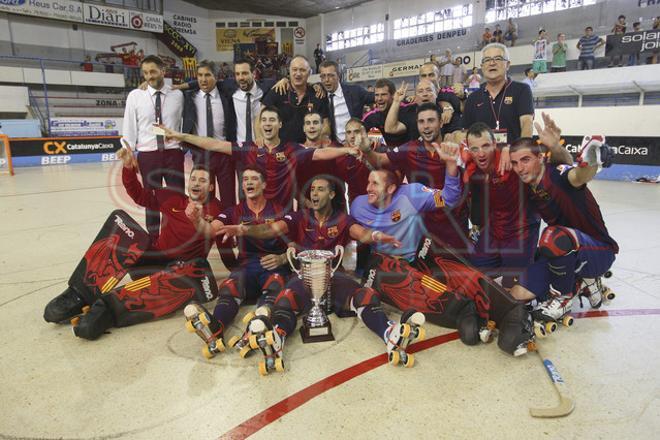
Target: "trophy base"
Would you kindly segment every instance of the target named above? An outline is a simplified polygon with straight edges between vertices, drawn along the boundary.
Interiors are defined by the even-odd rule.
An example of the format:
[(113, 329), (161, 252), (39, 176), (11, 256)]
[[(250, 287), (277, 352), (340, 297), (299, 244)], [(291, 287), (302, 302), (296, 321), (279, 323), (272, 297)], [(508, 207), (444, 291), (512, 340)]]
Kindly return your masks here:
[(309, 327), (303, 318), (303, 322), (300, 331), (303, 343), (323, 342), (336, 340), (333, 335), (330, 322), (328, 321), (327, 325), (322, 327)]

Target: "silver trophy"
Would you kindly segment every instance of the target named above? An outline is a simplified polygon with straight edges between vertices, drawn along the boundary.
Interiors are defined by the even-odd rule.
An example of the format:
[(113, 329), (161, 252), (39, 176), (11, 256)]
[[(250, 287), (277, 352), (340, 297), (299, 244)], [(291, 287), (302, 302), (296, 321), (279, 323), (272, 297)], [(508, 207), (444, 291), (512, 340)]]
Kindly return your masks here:
[[(294, 248), (287, 248), (287, 258), (292, 269), (302, 281), (311, 298), (313, 305), (309, 312), (303, 319), (303, 325), (300, 330), (304, 343), (334, 340), (329, 319), (321, 306), (321, 300), (325, 294), (327, 303), (331, 304), (330, 280), (342, 261), (344, 252), (343, 246), (337, 245), (334, 252), (323, 250), (309, 250), (300, 252), (296, 255)], [(294, 259), (299, 261), (299, 270), (294, 263)], [(333, 268), (332, 261), (338, 257), (337, 261)]]

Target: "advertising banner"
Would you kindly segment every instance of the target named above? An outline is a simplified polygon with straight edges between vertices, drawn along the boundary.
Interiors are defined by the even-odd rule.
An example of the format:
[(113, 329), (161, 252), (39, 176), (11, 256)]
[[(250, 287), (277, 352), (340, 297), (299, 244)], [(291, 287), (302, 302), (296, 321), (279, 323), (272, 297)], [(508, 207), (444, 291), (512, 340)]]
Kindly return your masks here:
[(383, 72), (382, 73), (382, 77), (387, 79), (392, 78), (413, 76), (417, 76), (420, 68), (425, 62), (424, 58), (419, 59), (410, 60), (386, 64), (382, 65)]
[(163, 32), (156, 35), (157, 39), (165, 44), (173, 53), (181, 58), (193, 58), (197, 52), (195, 46), (179, 33), (180, 32), (167, 22), (163, 22)]
[(79, 138), (65, 137), (35, 138), (12, 138), (10, 143), (12, 158), (35, 156), (50, 158), (61, 156), (107, 153), (114, 153), (122, 147), (119, 136), (108, 136), (106, 137), (77, 137)]
[(60, 137), (69, 136), (117, 136), (121, 135), (120, 131), (122, 126), (122, 118), (112, 118), (90, 117), (88, 118), (51, 118), (50, 123), (50, 131), (51, 135)]
[(89, 24), (113, 27), (127, 29), (159, 33), (163, 33), (163, 19), (162, 15), (151, 14), (139, 11), (129, 10), (108, 6), (86, 3), (85, 2), (83, 10), (83, 22)]
[(607, 35), (606, 48), (606, 56), (612, 56), (639, 53), (648, 53), (649, 55), (654, 51), (660, 50), (660, 29), (656, 30), (652, 30), (628, 33), (624, 34), (617, 34)]
[(365, 66), (347, 69), (347, 82), (359, 82), (364, 81), (375, 80), (383, 78), (383, 65), (372, 65), (370, 66)]
[(83, 5), (81, 2), (68, 0), (41, 0), (37, 1), (29, 0), (0, 0), (0, 11), (23, 15), (27, 15), (45, 18), (54, 19), (77, 22), (83, 22)]
[(234, 51), (234, 44), (245, 44), (254, 43), (258, 39), (266, 41), (275, 41), (275, 28), (234, 28), (230, 29), (216, 29), (216, 51)]
[[(660, 137), (626, 137), (607, 136), (606, 141), (615, 154), (613, 164), (641, 165), (651, 165), (656, 166), (660, 165)], [(564, 136), (566, 149), (575, 157), (579, 151), (583, 137), (579, 136)]]

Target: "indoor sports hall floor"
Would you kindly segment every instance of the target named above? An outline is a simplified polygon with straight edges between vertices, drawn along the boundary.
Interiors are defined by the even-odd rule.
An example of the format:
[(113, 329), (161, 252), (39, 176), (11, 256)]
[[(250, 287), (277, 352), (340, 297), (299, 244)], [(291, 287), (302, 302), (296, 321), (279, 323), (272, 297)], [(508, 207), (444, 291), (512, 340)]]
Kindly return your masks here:
[[(208, 362), (201, 355), (201, 339), (185, 332), (182, 312), (156, 322), (114, 330), (94, 343), (74, 338), (69, 326), (48, 324), (41, 319), (45, 304), (65, 288), (67, 279), (111, 210), (121, 206), (142, 221), (142, 211), (130, 208), (117, 177), (118, 165), (92, 164), (18, 169), (15, 177), (0, 176), (0, 349), (0, 438), (79, 439), (171, 439), (258, 438), (271, 439), (324, 438), (509, 439), (513, 438), (652, 439), (660, 433), (660, 268), (660, 228), (660, 185), (599, 181), (590, 185), (602, 207), (609, 230), (622, 247), (608, 284), (619, 296), (605, 309), (610, 315), (577, 319), (573, 328), (562, 330), (539, 343), (544, 353), (554, 362), (575, 398), (576, 411), (565, 419), (531, 419), (528, 408), (555, 405), (558, 397), (536, 353), (516, 360), (500, 352), (495, 344), (468, 347), (461, 345), (453, 331), (427, 325), (427, 340), (419, 345), (414, 369), (396, 368), (386, 364), (383, 344), (356, 319), (333, 320), (336, 342), (303, 345), (298, 334), (287, 340), (285, 356), (286, 373), (259, 377), (256, 358), (241, 359), (235, 352), (225, 353)], [(239, 334), (243, 326), (235, 323), (229, 334)], [(225, 275), (216, 262), (216, 277)]]

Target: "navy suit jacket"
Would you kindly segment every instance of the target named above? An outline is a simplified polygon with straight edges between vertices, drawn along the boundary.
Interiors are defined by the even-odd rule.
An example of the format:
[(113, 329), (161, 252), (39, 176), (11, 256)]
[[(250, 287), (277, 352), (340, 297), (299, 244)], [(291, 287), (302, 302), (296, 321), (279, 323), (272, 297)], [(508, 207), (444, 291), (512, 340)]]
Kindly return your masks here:
[[(234, 136), (231, 140), (236, 142), (236, 112), (232, 96), (239, 88), (237, 82), (232, 78), (227, 78), (222, 83), (222, 92), (226, 100), (233, 119), (233, 130)], [(262, 80), (256, 81), (258, 87), (262, 90), (263, 94), (262, 99), (274, 85), (277, 81), (265, 79), (267, 80)], [(258, 115), (252, 115), (254, 119)]]
[(341, 83), (341, 87), (343, 91), (344, 97), (346, 103), (351, 117), (362, 119), (363, 113), (363, 109), (365, 105), (370, 105), (374, 103), (374, 92), (368, 92), (364, 87), (356, 85)]
[[(185, 133), (192, 133), (197, 121), (197, 110), (193, 99), (199, 90), (196, 81), (188, 84), (192, 87), (184, 92), (183, 126), (181, 130)], [(231, 103), (222, 92), (222, 87), (219, 81), (216, 87), (218, 90), (224, 113), (224, 120), (225, 138), (229, 141), (236, 142), (236, 125), (235, 114)]]

